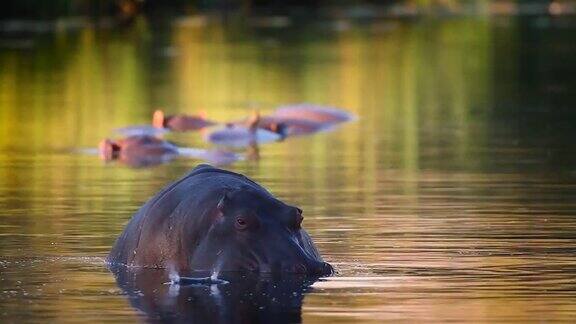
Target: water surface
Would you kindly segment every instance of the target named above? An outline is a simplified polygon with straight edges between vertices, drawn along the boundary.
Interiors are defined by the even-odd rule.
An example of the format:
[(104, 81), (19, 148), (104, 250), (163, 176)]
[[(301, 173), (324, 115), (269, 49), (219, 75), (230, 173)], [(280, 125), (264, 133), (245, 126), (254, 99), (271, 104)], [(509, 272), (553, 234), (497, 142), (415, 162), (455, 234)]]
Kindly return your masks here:
[[(133, 307), (133, 301), (102, 263), (117, 235), (137, 208), (163, 186), (176, 179), (202, 161), (184, 158), (151, 168), (133, 168), (117, 163), (106, 164), (77, 150), (94, 147), (115, 128), (148, 123), (154, 109), (161, 107), (170, 112), (205, 112), (216, 120), (232, 120), (248, 115), (255, 107), (265, 113), (284, 103), (307, 102), (343, 107), (360, 117), (335, 131), (261, 146), (249, 158), (226, 167), (256, 179), (283, 200), (302, 207), (307, 228), (327, 261), (335, 265), (339, 273), (303, 292), (292, 321), (315, 323), (406, 321), (446, 322), (573, 321), (576, 317), (576, 111), (576, 23), (566, 18), (490, 18), (403, 21), (389, 20), (362, 24), (322, 21), (264, 28), (232, 20), (227, 24), (199, 18), (177, 18), (171, 22), (142, 20), (120, 30), (89, 25), (40, 34), (1, 34), (4, 40), (24, 39), (29, 46), (0, 48), (0, 319), (4, 322), (142, 321), (147, 315)], [(207, 148), (197, 133), (169, 135), (180, 146)]]

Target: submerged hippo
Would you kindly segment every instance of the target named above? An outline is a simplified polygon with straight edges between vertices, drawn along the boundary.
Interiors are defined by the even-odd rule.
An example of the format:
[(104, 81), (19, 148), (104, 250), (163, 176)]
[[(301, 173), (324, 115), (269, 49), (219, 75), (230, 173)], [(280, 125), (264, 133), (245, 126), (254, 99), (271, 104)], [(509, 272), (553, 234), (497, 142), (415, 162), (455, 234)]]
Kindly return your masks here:
[(303, 218), (301, 209), (286, 204), (276, 198), (264, 188), (243, 175), (201, 164), (183, 178), (166, 187), (144, 205), (133, 217), (117, 240), (108, 257), (108, 262), (112, 265), (122, 264), (131, 267), (171, 268), (179, 271), (204, 271), (211, 272), (244, 271), (264, 273), (288, 272), (319, 276), (330, 275), (333, 271), (331, 266), (323, 261), (311, 239), (301, 227)]
[(296, 105), (292, 105), (282, 106), (278, 108), (272, 113), (271, 117), (282, 119), (301, 120), (305, 120), (322, 124), (327, 126), (354, 120), (354, 115), (346, 111), (335, 108), (328, 107), (309, 104), (298, 104)]
[(109, 139), (102, 140), (99, 145), (99, 153), (101, 158), (106, 161), (117, 160), (132, 166), (147, 166), (161, 163), (171, 159), (178, 155), (178, 149), (174, 144), (150, 135), (136, 135), (113, 141)]
[(261, 116), (258, 112), (254, 112), (247, 120), (229, 123), (221, 127), (215, 127), (203, 132), (203, 139), (207, 142), (219, 145), (237, 147), (248, 147), (260, 144), (278, 141), (282, 140), (285, 137), (278, 132), (261, 128), (260, 125)]
[(327, 124), (311, 120), (300, 119), (271, 116), (262, 116), (257, 127), (279, 134), (283, 140), (287, 137), (309, 135), (322, 131), (330, 129), (333, 124)]
[(121, 267), (113, 271), (118, 287), (124, 292), (128, 302), (144, 316), (146, 322), (157, 323), (302, 323), (302, 304), (306, 294), (311, 291), (310, 287), (314, 282), (314, 278), (296, 275), (270, 276), (246, 273), (227, 273), (222, 276), (230, 283), (221, 285), (180, 287), (166, 284), (169, 279), (165, 271), (158, 271), (154, 269), (130, 268)]
[(238, 121), (231, 124), (234, 125), (255, 124), (259, 129), (276, 134), (280, 136), (279, 140), (294, 136), (310, 135), (319, 132), (332, 130), (338, 124), (355, 119), (353, 115), (345, 111), (339, 109), (313, 105), (305, 104), (299, 104), (301, 105), (282, 106), (269, 115), (261, 116), (256, 111), (252, 117), (244, 121)]
[(171, 130), (180, 132), (187, 131), (199, 130), (203, 128), (211, 126), (216, 125), (216, 123), (212, 121), (207, 119), (203, 116), (183, 115), (184, 114), (166, 116), (162, 110), (156, 110), (153, 115), (152, 125), (157, 128), (163, 128)]
[(166, 271), (152, 269), (117, 267), (113, 272), (118, 286), (124, 293), (128, 302), (144, 317), (145, 322), (156, 323), (247, 323), (302, 323), (302, 304), (306, 294), (312, 290), (310, 286), (315, 282), (314, 277), (296, 275), (282, 274), (277, 276), (235, 272), (223, 273), (222, 277), (229, 284), (180, 286), (165, 284), (170, 280)]

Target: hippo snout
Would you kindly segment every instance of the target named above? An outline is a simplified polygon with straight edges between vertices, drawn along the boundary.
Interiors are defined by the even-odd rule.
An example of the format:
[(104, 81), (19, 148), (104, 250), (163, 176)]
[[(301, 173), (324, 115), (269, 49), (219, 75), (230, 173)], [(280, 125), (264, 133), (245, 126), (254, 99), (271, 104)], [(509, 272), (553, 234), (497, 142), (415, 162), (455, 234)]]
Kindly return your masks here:
[(323, 276), (329, 276), (333, 274), (334, 274), (334, 270), (332, 266), (328, 263), (324, 262), (318, 262), (316, 266), (312, 269), (311, 268), (312, 272), (316, 275)]

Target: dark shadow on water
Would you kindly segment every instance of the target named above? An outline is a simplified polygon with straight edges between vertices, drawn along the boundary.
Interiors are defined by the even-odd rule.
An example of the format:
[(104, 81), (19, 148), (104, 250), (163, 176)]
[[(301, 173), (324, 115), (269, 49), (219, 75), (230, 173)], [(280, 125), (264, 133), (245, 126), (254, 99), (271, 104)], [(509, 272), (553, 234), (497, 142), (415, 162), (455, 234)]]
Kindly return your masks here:
[[(301, 322), (302, 305), (305, 294), (311, 290), (310, 286), (318, 279), (299, 276), (285, 275), (277, 277), (252, 274), (230, 273), (221, 274), (219, 278), (229, 282), (225, 284), (213, 285), (197, 285), (181, 286), (167, 283), (170, 281), (168, 271), (163, 269), (128, 269), (123, 267), (112, 270), (116, 278), (117, 285), (126, 293), (132, 307), (144, 313), (147, 321), (156, 322), (217, 323), (296, 323)], [(196, 274), (185, 274), (196, 278)]]

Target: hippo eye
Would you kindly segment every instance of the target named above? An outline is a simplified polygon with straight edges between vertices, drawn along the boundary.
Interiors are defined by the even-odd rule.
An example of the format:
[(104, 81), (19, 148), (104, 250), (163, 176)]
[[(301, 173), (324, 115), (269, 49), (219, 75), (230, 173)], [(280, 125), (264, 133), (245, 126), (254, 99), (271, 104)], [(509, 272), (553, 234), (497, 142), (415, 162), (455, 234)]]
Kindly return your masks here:
[(248, 225), (247, 221), (243, 218), (242, 217), (238, 217), (237, 219), (236, 217), (235, 227), (240, 230), (246, 229)]

